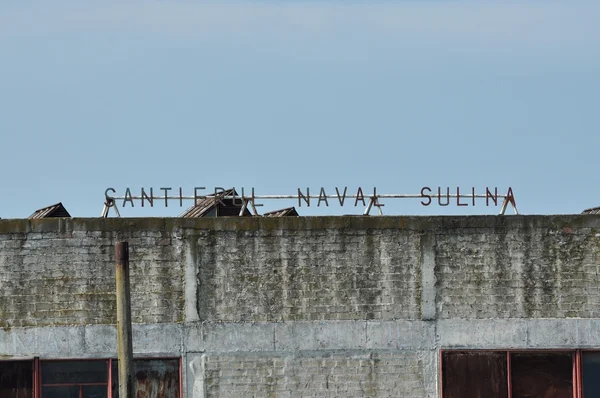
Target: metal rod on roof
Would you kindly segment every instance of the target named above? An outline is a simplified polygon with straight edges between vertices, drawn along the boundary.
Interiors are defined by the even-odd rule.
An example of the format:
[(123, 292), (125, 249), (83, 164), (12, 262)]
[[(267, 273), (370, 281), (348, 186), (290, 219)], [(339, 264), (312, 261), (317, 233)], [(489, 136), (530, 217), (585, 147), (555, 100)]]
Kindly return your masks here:
[(240, 210), (239, 215), (240, 217), (244, 215), (244, 211), (246, 210), (248, 201), (244, 199), (243, 204)]
[[(162, 200), (188, 200), (212, 198), (214, 196), (181, 196), (158, 196), (155, 198), (159, 198)], [(417, 198), (422, 199), (425, 197), (420, 194), (376, 194), (375, 197), (380, 198)], [(253, 199), (298, 199), (298, 195), (255, 195)], [(454, 194), (443, 194), (444, 197), (459, 198), (486, 198), (490, 195), (480, 194), (462, 194), (458, 195)], [(113, 196), (112, 199), (119, 200), (141, 200), (142, 196)], [(304, 195), (304, 197), (313, 199), (326, 198), (338, 198), (338, 195)], [(253, 197), (241, 196), (236, 196), (230, 195), (217, 198), (221, 200), (230, 199), (249, 199)], [(345, 198), (364, 198), (369, 197), (366, 195), (345, 195)], [(504, 198), (508, 196), (499, 194), (493, 197)], [(437, 195), (429, 195), (434, 197)]]
[(365, 215), (369, 215), (371, 209), (373, 204), (374, 199), (372, 196), (369, 200), (367, 207), (364, 212), (363, 214)]
[[(240, 200), (253, 210), (256, 216), (259, 214), (255, 208), (263, 204), (257, 204), (255, 200), (287, 199), (291, 199), (300, 201), (300, 197), (305, 200), (309, 204), (310, 199), (324, 200), (329, 199), (335, 199), (342, 200), (338, 192), (336, 195), (320, 193), (319, 195), (310, 195), (308, 192), (304, 195), (299, 193), (294, 195), (255, 195), (249, 196), (232, 194), (224, 195), (181, 196), (161, 196), (160, 198), (165, 200), (165, 204), (170, 200), (179, 200), (181, 204), (185, 200), (194, 200), (196, 204), (198, 199), (214, 199), (215, 203), (224, 200)], [(365, 198), (369, 197), (369, 203), (366, 207), (364, 214), (368, 216), (373, 205), (377, 206), (379, 214), (384, 215), (381, 207), (384, 204), (379, 203), (379, 199), (405, 198), (410, 199), (419, 199), (435, 197), (435, 194), (430, 195), (416, 194), (378, 194), (374, 191), (373, 195), (366, 196), (363, 194), (346, 195), (344, 191), (343, 199), (356, 199), (355, 206), (358, 201), (364, 202)], [(519, 214), (512, 194), (512, 190), (509, 189), (509, 194), (503, 195), (496, 192), (493, 196), (489, 192), (485, 194), (452, 194), (448, 193), (443, 195), (449, 199), (452, 198), (471, 198), (475, 206), (475, 199), (486, 199), (486, 203), (491, 198), (496, 204), (498, 198), (503, 199), (500, 215), (504, 215), (508, 205), (510, 203), (515, 214)], [(132, 205), (134, 200), (141, 200), (143, 205), (144, 199), (148, 200), (148, 197), (127, 195), (128, 196), (107, 196), (107, 203), (108, 207), (114, 207), (118, 215), (118, 210), (115, 200), (124, 200), (124, 206), (127, 201), (131, 201)]]

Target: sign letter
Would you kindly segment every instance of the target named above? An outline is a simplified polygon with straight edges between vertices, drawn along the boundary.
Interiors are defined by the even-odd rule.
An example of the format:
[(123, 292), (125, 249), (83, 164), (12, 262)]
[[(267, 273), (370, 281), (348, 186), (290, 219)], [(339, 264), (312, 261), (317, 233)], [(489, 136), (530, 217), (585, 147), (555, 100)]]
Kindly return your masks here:
[(356, 194), (355, 205), (354, 205), (356, 208), (358, 201), (362, 201), (364, 207), (366, 204), (364, 199), (364, 195), (361, 187), (358, 187), (358, 189)]
[(441, 191), (441, 187), (438, 187), (438, 202), (439, 206), (445, 207), (443, 206), (448, 206), (450, 202), (450, 189), (451, 188), (447, 187), (447, 191), (446, 196), (447, 196), (447, 200), (445, 204), (443, 204), (441, 199), (442, 197)]
[(328, 208), (328, 203), (327, 196), (323, 187), (322, 186), (319, 195), (319, 197), (317, 207), (319, 207), (321, 202), (323, 200)]
[(116, 192), (115, 189), (111, 188), (107, 188), (105, 191), (106, 205), (107, 203), (108, 207), (112, 207), (114, 204), (114, 198), (113, 196), (109, 196), (107, 192), (112, 191), (113, 195)]
[(168, 207), (168, 191), (172, 189), (173, 188), (167, 187), (161, 187), (160, 189), (164, 191), (165, 207)]
[(343, 206), (346, 197), (347, 187), (344, 187), (343, 196), (340, 196), (340, 193), (337, 187), (335, 188), (336, 190), (337, 196), (340, 203), (340, 206)]
[(428, 206), (430, 205), (432, 200), (430, 195), (425, 194), (426, 189), (430, 194), (431, 192), (431, 188), (427, 187), (423, 187), (421, 190), (421, 197), (426, 198), (427, 198), (427, 202), (423, 201), (421, 201), (421, 204), (424, 206)]
[(497, 201), (498, 197), (498, 191), (497, 187), (495, 187), (495, 191), (493, 195), (492, 194), (489, 189), (490, 188), (486, 187), (486, 206), (489, 206), (489, 199), (491, 198), (494, 203), (495, 207), (496, 206), (498, 205)]
[(134, 204), (130, 189), (126, 187), (126, 191), (124, 196), (123, 205), (124, 208), (127, 202), (131, 202), (131, 206), (134, 207)]
[(301, 199), (304, 199), (307, 205), (307, 207), (310, 207), (310, 196), (309, 189), (307, 186), (306, 196), (304, 195), (303, 194), (299, 187), (298, 190), (298, 204), (300, 208), (302, 204)]
[(144, 200), (147, 199), (151, 207), (153, 207), (153, 199), (154, 201), (153, 192), (153, 188), (150, 188), (150, 194), (149, 198), (147, 194), (144, 189), (143, 187), (141, 190), (141, 206), (144, 207)]
[(457, 200), (457, 206), (468, 206), (468, 204), (466, 203), (461, 203), (460, 200), (460, 191), (459, 187), (456, 188)]
[(509, 187), (506, 196), (506, 200), (510, 203), (511, 203), (514, 208), (516, 208), (516, 205), (514, 195), (511, 187)]

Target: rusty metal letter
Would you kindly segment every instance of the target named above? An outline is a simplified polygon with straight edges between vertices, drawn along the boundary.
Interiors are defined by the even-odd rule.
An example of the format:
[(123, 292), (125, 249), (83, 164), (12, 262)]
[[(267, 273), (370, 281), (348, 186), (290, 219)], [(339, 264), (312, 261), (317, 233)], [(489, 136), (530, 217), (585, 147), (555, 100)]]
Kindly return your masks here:
[[(243, 200), (240, 196), (236, 195), (236, 192), (235, 187), (232, 187), (232, 191), (233, 201), (232, 199), (233, 206), (239, 207), (243, 206), (244, 201)], [(243, 194), (243, 187), (242, 189), (242, 196)], [(238, 200), (239, 202), (235, 201)]]
[(427, 187), (423, 187), (421, 190), (421, 197), (427, 198), (428, 202), (422, 201), (421, 200), (421, 204), (424, 206), (428, 206), (431, 204), (432, 200), (430, 195), (425, 194), (425, 190), (429, 191), (430, 194), (431, 192), (431, 188)]
[(466, 203), (461, 203), (460, 200), (460, 191), (459, 187), (456, 188), (457, 202), (457, 206), (468, 206), (468, 204)]
[(337, 196), (341, 207), (342, 205), (343, 207), (346, 196), (347, 191), (347, 187), (344, 187), (343, 196), (340, 196), (340, 193), (337, 187), (335, 188), (336, 190)]
[(358, 201), (362, 201), (363, 206), (366, 206), (366, 203), (364, 199), (364, 195), (361, 187), (358, 187), (358, 189), (356, 194), (355, 205), (354, 205), (356, 208)]
[(131, 202), (131, 206), (134, 207), (134, 204), (130, 189), (128, 188), (126, 188), (126, 192), (125, 193), (122, 207), (126, 207), (125, 206), (127, 202)]
[(449, 205), (450, 201), (450, 189), (448, 186), (446, 194), (447, 200), (445, 204), (443, 204), (441, 199), (442, 197), (441, 191), (441, 187), (438, 187), (438, 205), (444, 207)]
[(153, 206), (153, 202), (154, 198), (153, 193), (153, 188), (150, 188), (150, 196), (148, 196), (144, 189), (145, 188), (141, 188), (141, 207), (144, 207), (144, 199), (148, 200), (149, 203), (152, 208)]
[(319, 195), (319, 197), (317, 207), (319, 207), (321, 202), (323, 200), (328, 208), (328, 203), (327, 196), (323, 187), (322, 186)]
[(105, 191), (106, 205), (109, 207), (113, 207), (111, 206), (115, 205), (113, 196), (109, 196), (107, 192), (112, 191), (113, 194), (116, 193), (115, 189), (111, 188), (107, 188)]
[(495, 206), (499, 205), (498, 204), (498, 191), (497, 187), (495, 187), (495, 191), (493, 195), (492, 194), (489, 189), (490, 188), (486, 187), (486, 206), (489, 206), (489, 199), (491, 198), (494, 203)]
[(304, 195), (303, 194), (299, 187), (298, 190), (298, 205), (300, 208), (302, 204), (301, 199), (304, 199), (307, 205), (307, 207), (310, 207), (310, 196), (309, 189), (307, 186), (306, 196)]
[(513, 192), (511, 187), (509, 187), (506, 196), (506, 200), (510, 203), (511, 203), (514, 208), (516, 208), (516, 204)]
[(220, 199), (219, 199), (218, 195), (223, 193), (226, 190), (222, 187), (215, 187), (214, 190), (214, 205), (216, 206)]
[(161, 187), (160, 189), (164, 191), (165, 207), (168, 207), (168, 191), (172, 189), (171, 187)]

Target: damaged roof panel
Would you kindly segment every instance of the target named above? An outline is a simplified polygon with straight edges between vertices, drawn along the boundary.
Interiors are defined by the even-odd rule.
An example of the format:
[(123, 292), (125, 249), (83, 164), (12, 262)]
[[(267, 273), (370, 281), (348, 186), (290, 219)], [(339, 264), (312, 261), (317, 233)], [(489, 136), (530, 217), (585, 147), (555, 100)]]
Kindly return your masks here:
[[(234, 189), (229, 189), (217, 194), (212, 194), (198, 200), (196, 203), (179, 216), (185, 218), (223, 217), (224, 216), (239, 216), (240, 211), (242, 206), (234, 202), (233, 196), (237, 197), (238, 195)], [(243, 216), (251, 216), (250, 212), (246, 207), (244, 210)], [(241, 197), (237, 200), (241, 201)]]
[(269, 212), (265, 213), (264, 214), (265, 217), (276, 217), (295, 216), (299, 216), (298, 212), (296, 211), (295, 207), (288, 207), (290, 208), (286, 208)]
[(55, 218), (70, 218), (71, 216), (61, 202), (41, 209), (36, 210), (29, 218), (30, 219)]
[(582, 214), (600, 214), (600, 207), (597, 207), (593, 208), (587, 209), (582, 212)]

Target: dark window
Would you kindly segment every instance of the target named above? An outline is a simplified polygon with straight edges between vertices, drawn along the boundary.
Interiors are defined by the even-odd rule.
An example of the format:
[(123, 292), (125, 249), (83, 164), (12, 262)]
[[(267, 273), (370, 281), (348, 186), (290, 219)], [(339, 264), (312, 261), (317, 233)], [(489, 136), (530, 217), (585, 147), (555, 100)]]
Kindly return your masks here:
[(42, 398), (107, 398), (108, 394), (108, 360), (92, 360), (88, 361), (41, 361), (41, 384)]
[[(180, 397), (179, 374), (179, 359), (134, 359), (135, 398), (176, 398)], [(118, 361), (113, 359), (113, 369), (112, 398), (118, 398)]]
[(569, 353), (562, 354), (556, 353), (520, 353), (511, 355), (512, 398), (573, 398), (573, 354)]
[(507, 357), (506, 353), (498, 352), (445, 352), (443, 355), (443, 367), (444, 371), (443, 388), (443, 398), (477, 398), (481, 397), (492, 398), (507, 398)]
[(576, 350), (569, 352), (539, 352), (481, 351), (442, 351), (442, 378), (441, 382), (442, 398), (493, 398), (498, 397), (525, 398), (582, 398), (580, 393), (583, 379), (584, 398), (600, 398), (600, 353), (582, 353)]
[(76, 386), (54, 386), (50, 387), (42, 387), (42, 396), (45, 398), (79, 398), (80, 387)]
[[(41, 360), (34, 361), (0, 361), (0, 398), (32, 398), (37, 395), (34, 391), (40, 392), (40, 398), (107, 398), (112, 391), (112, 398), (118, 398), (118, 363), (117, 359), (91, 360)], [(135, 398), (181, 398), (180, 377), (180, 358), (134, 359)], [(112, 382), (109, 387), (109, 381), (112, 377)]]
[(584, 352), (581, 356), (582, 373), (583, 395), (584, 398), (600, 397), (600, 352)]
[(42, 361), (42, 367), (41, 371), (42, 377), (42, 384), (65, 384), (102, 383), (106, 384), (108, 379), (108, 373), (107, 360), (102, 361)]
[(0, 364), (0, 397), (5, 398), (33, 398), (33, 361), (2, 361)]

